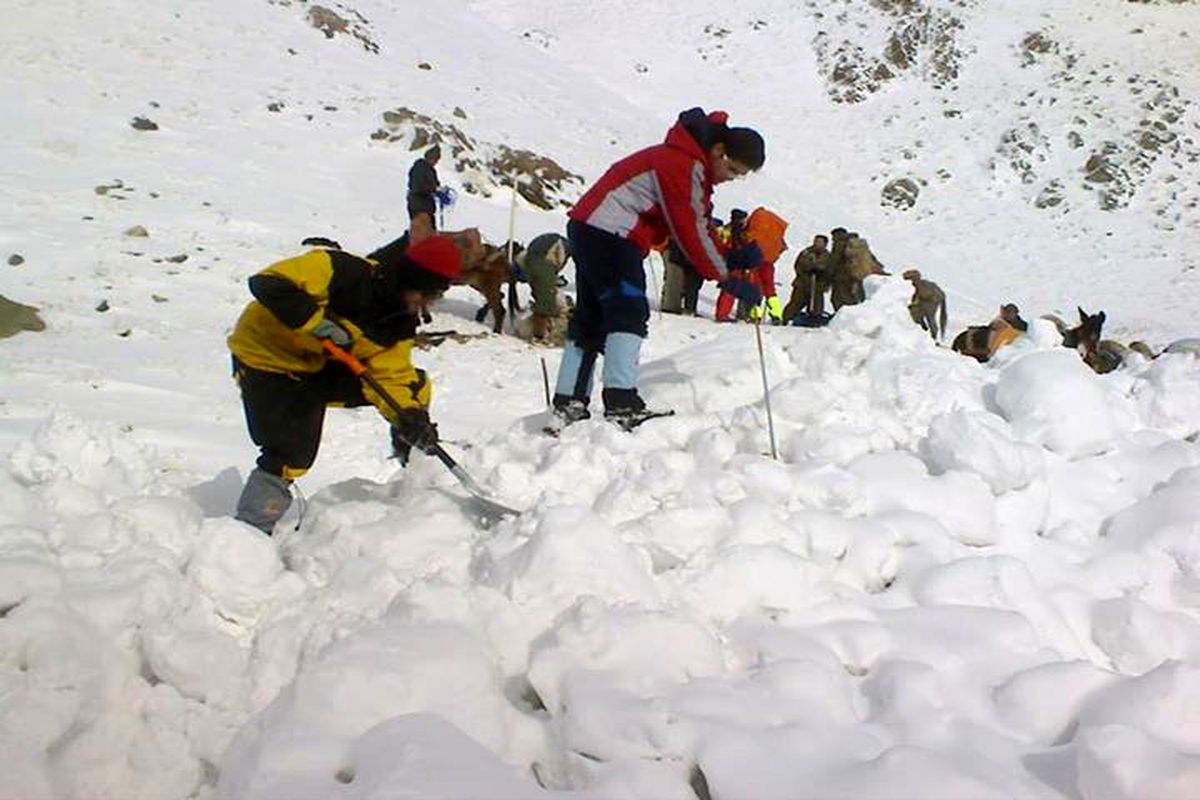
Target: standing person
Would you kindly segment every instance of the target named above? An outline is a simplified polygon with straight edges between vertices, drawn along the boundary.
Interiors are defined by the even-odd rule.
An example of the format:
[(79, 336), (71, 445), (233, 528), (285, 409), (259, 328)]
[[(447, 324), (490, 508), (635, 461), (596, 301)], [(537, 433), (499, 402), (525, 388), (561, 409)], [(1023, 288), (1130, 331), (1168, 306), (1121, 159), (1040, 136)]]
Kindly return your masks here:
[(784, 321), (790, 323), (803, 311), (809, 318), (818, 319), (824, 314), (824, 295), (829, 286), (828, 271), (831, 257), (827, 248), (828, 240), (826, 236), (818, 234), (814, 237), (811, 245), (800, 252), (794, 262), (795, 277), (793, 282), (791, 295), (783, 314)]
[(913, 284), (914, 292), (908, 306), (911, 318), (925, 330), (929, 332), (934, 340), (938, 341), (944, 337), (947, 321), (947, 311), (945, 294), (936, 283), (922, 277), (920, 271), (913, 269), (902, 272), (902, 278)]
[[(250, 278), (249, 287), (255, 298), (244, 310), (228, 340), (250, 435), (260, 450), (256, 468), (250, 473), (237, 505), (236, 518), (270, 534), (291, 503), (290, 484), (312, 466), (319, 448), (326, 406), (375, 405), (391, 424), (393, 451), (405, 464), (412, 445), (424, 450), (438, 444), (437, 428), (429, 418), (430, 384), (425, 372), (412, 366), (411, 355), (419, 311), (442, 294), (461, 270), (460, 252), (449, 238), (434, 235), (400, 253), (394, 249), (378, 262), (335, 249), (319, 249), (273, 264)], [(328, 340), (356, 356), (404, 410), (401, 415), (341, 363), (328, 358), (320, 340)]]
[[(731, 209), (730, 222), (717, 228), (718, 237), (728, 248), (735, 249), (745, 244), (745, 228), (748, 215), (745, 210), (738, 208)], [(734, 307), (734, 299), (725, 292), (720, 292), (714, 306), (714, 319), (718, 322), (731, 322), (735, 318), (731, 316)], [(749, 318), (749, 306), (739, 300), (736, 304), (736, 319), (745, 320)], [(746, 280), (753, 280), (753, 273), (748, 269), (731, 271), (730, 277)]]
[(567, 424), (590, 417), (588, 407), (596, 358), (604, 352), (603, 389), (605, 416), (628, 430), (657, 413), (648, 411), (637, 389), (639, 355), (649, 316), (644, 260), (652, 244), (670, 236), (699, 274), (752, 303), (762, 298), (753, 283), (728, 277), (728, 270), (757, 263), (762, 257), (754, 244), (726, 252), (711, 225), (711, 187), (760, 168), (766, 159), (763, 138), (753, 129), (728, 127), (726, 114), (695, 108), (682, 112), (662, 143), (639, 151), (615, 163), (577, 202), (570, 212), (567, 231), (576, 265), (577, 304), (569, 326), (553, 404), (558, 423)]
[[(775, 262), (788, 248), (785, 237), (789, 223), (773, 212), (760, 206), (752, 212), (746, 222), (745, 237), (746, 241), (756, 243), (762, 253), (762, 260), (759, 267), (752, 275), (764, 297), (766, 313), (775, 325), (783, 322), (783, 307), (777, 296), (775, 281)], [(750, 319), (757, 321), (764, 311), (761, 305), (750, 308)]]
[(673, 239), (668, 251), (670, 259), (680, 266), (683, 275), (682, 288), (682, 314), (690, 316), (697, 316), (699, 295), (704, 283), (704, 279), (685, 257)]
[[(760, 206), (747, 216), (737, 234), (742, 242), (757, 244), (763, 257), (758, 265), (752, 265), (754, 269), (743, 274), (746, 280), (753, 281), (766, 299), (768, 312), (771, 318), (777, 322), (782, 321), (783, 308), (776, 295), (774, 271), (774, 262), (787, 248), (785, 235), (788, 223), (776, 214)], [(734, 308), (735, 296), (723, 290), (717, 298), (715, 317), (718, 322), (732, 321), (730, 315)], [(737, 318), (756, 320), (762, 315), (759, 306), (747, 304), (744, 310), (739, 303)]]
[(835, 311), (843, 306), (859, 304), (865, 300), (864, 279), (871, 275), (887, 275), (886, 270), (871, 251), (866, 241), (856, 233), (847, 231), (843, 228), (836, 228), (831, 232), (832, 240), (830, 263), (831, 300)]
[(680, 314), (683, 310), (684, 292), (687, 266), (683, 265), (687, 262), (679, 252), (677, 246), (672, 239), (661, 253), (663, 259), (664, 269), (663, 285), (660, 300), (660, 310), (665, 313)]
[(747, 217), (747, 212), (739, 208), (733, 208), (730, 214), (730, 219), (728, 223), (717, 228), (719, 237), (729, 248), (735, 248), (745, 244), (744, 236)]
[(828, 272), (831, 289), (831, 302), (834, 312), (844, 305), (852, 305), (858, 303), (855, 282), (850, 270), (846, 254), (846, 244), (848, 240), (848, 231), (842, 227), (836, 227), (831, 232), (831, 245)]
[(554, 320), (559, 316), (558, 288), (559, 274), (571, 256), (571, 247), (566, 237), (556, 233), (544, 233), (534, 238), (524, 250), (516, 256), (515, 262), (529, 283), (532, 295), (532, 338), (540, 340), (545, 339), (551, 331)]
[(441, 156), (440, 146), (435, 144), (426, 150), (422, 157), (415, 160), (409, 170), (408, 179), (407, 208), (410, 222), (415, 229), (437, 230), (436, 219), (437, 202), (435, 195), (440, 187), (436, 166)]

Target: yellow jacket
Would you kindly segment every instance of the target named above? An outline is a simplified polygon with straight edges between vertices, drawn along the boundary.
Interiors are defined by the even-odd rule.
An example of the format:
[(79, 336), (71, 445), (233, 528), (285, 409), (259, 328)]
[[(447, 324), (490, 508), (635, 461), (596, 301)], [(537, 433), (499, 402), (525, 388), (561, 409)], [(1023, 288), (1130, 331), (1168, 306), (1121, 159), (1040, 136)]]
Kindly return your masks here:
[[(402, 408), (421, 408), (430, 405), (431, 388), (424, 371), (414, 368), (411, 357), (417, 319), (391, 302), (388, 285), (376, 262), (337, 250), (317, 250), (273, 264), (250, 278), (250, 288), (256, 299), (246, 306), (227, 342), (237, 360), (251, 369), (300, 376), (315, 374), (325, 367), (328, 359), (319, 341), (309, 333), (326, 317), (344, 327), (353, 338), (352, 352), (370, 371)], [(364, 396), (391, 422), (395, 412), (368, 385), (363, 385)]]

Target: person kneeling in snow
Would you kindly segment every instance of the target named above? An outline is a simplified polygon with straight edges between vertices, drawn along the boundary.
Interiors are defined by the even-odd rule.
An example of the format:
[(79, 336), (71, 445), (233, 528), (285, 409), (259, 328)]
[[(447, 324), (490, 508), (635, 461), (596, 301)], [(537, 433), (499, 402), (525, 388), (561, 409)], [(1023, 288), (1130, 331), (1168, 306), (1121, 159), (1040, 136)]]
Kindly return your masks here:
[(765, 160), (763, 138), (753, 129), (727, 127), (727, 114), (694, 108), (680, 114), (663, 143), (641, 150), (615, 163), (570, 210), (567, 232), (576, 266), (577, 303), (569, 328), (553, 401), (555, 414), (562, 425), (588, 418), (593, 368), (598, 354), (604, 352), (603, 397), (606, 417), (628, 429), (661, 412), (648, 412), (637, 390), (637, 370), (642, 339), (646, 336), (649, 307), (643, 262), (652, 245), (673, 237), (686, 258), (704, 278), (720, 281), (722, 288), (755, 305), (762, 299), (758, 287), (746, 280), (728, 279), (728, 270), (757, 266), (762, 256), (755, 244), (726, 253), (711, 224), (711, 187), (760, 168)]
[[(270, 534), (291, 503), (290, 483), (310, 469), (318, 452), (326, 405), (359, 406), (374, 404), (391, 423), (394, 453), (406, 464), (411, 444), (425, 451), (438, 443), (437, 428), (429, 419), (430, 384), (424, 371), (415, 368), (410, 360), (418, 318), (424, 306), (441, 295), (461, 270), (460, 252), (449, 238), (434, 235), (400, 253), (392, 249), (375, 261), (335, 249), (319, 249), (273, 264), (248, 280), (254, 299), (244, 310), (228, 340), (250, 435), (261, 452), (238, 501), (236, 518)], [(399, 415), (340, 362), (327, 358), (322, 339), (348, 350), (362, 362), (405, 411)]]

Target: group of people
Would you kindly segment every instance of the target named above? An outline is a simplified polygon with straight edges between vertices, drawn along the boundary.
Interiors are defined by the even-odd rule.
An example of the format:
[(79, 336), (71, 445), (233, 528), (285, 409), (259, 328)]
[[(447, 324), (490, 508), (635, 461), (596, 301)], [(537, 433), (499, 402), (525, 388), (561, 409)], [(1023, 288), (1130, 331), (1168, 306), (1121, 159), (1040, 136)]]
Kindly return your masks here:
[[(732, 293), (723, 290), (718, 296), (714, 315), (717, 322), (740, 320), (759, 321), (762, 317), (775, 324), (822, 325), (832, 316), (825, 311), (827, 294), (834, 313), (843, 306), (858, 304), (864, 300), (863, 280), (871, 274), (888, 274), (862, 237), (841, 227), (833, 229), (829, 236), (820, 233), (794, 258), (794, 278), (787, 303), (783, 304), (776, 295), (776, 261), (788, 248), (785, 235), (789, 224), (774, 212), (760, 206), (748, 214), (743, 209), (733, 209), (728, 224), (717, 224), (717, 235), (731, 248), (753, 243), (758, 247), (758, 263), (733, 272), (735, 276), (753, 283), (762, 295), (762, 301), (754, 304), (738, 302)], [(697, 297), (705, 279), (692, 267), (673, 238), (662, 249), (665, 268), (660, 308), (667, 313), (697, 314)]]
[[(428, 375), (412, 363), (413, 340), (424, 311), (462, 274), (463, 256), (452, 237), (437, 234), (438, 150), (435, 145), (413, 166), (407, 203), (410, 219), (407, 235), (365, 257), (327, 246), (272, 264), (249, 279), (253, 299), (244, 310), (228, 340), (250, 436), (260, 453), (237, 502), (236, 518), (270, 535), (291, 504), (291, 484), (311, 467), (319, 450), (325, 410), (329, 405), (374, 405), (389, 423), (392, 451), (403, 465), (413, 449), (437, 452), (439, 432), (429, 413), (432, 386)], [(555, 421), (564, 426), (588, 417), (595, 364), (603, 354), (602, 397), (605, 417), (628, 430), (653, 415), (638, 392), (638, 364), (650, 314), (643, 261), (653, 245), (672, 238), (686, 262), (704, 279), (717, 281), (723, 292), (752, 306), (763, 298), (758, 285), (738, 272), (760, 265), (764, 253), (758, 244), (722, 241), (712, 223), (712, 187), (760, 169), (765, 161), (765, 140), (752, 128), (729, 126), (727, 114), (694, 108), (682, 112), (661, 143), (638, 151), (612, 165), (569, 211), (566, 237), (543, 240), (551, 270), (569, 254), (575, 261), (577, 293), (552, 402)], [(535, 239), (525, 251), (525, 272), (535, 268)]]
[[(766, 207), (732, 214), (727, 225), (713, 219), (713, 187), (761, 169), (765, 162), (765, 141), (754, 128), (730, 126), (726, 113), (693, 108), (681, 113), (662, 141), (615, 162), (569, 210), (565, 236), (551, 232), (535, 238), (514, 262), (533, 289), (535, 326), (558, 317), (558, 274), (569, 257), (575, 261), (576, 303), (568, 323), (551, 410), (554, 429), (589, 418), (596, 362), (603, 361), (601, 399), (605, 418), (627, 430), (669, 411), (649, 409), (638, 391), (640, 353), (650, 315), (644, 262), (652, 248), (665, 251), (663, 310), (695, 314), (699, 289), (705, 280), (718, 283), (717, 320), (733, 320), (737, 304), (748, 319), (759, 313), (778, 323), (824, 324), (826, 293), (833, 310), (864, 301), (863, 280), (871, 274), (888, 274), (862, 237), (841, 227), (817, 236), (795, 257), (791, 294), (785, 306), (775, 297), (775, 263), (786, 250), (787, 222)], [(249, 279), (252, 299), (228, 339), (249, 433), (260, 454), (237, 503), (237, 518), (269, 534), (291, 504), (291, 483), (313, 465), (320, 443), (326, 407), (374, 405), (389, 422), (392, 453), (404, 465), (414, 449), (439, 454), (439, 433), (429, 413), (432, 395), (430, 376), (412, 363), (413, 340), (424, 313), (462, 275), (465, 250), (452, 234), (438, 234), (436, 213), (442, 188), (435, 171), (441, 150), (434, 145), (412, 166), (407, 204), (410, 223), (404, 236), (364, 257), (328, 245), (271, 265)], [(936, 340), (946, 333), (945, 293), (914, 269), (902, 275), (914, 285), (908, 312)], [(1015, 306), (1006, 306), (981, 345), (985, 353), (1026, 327)]]

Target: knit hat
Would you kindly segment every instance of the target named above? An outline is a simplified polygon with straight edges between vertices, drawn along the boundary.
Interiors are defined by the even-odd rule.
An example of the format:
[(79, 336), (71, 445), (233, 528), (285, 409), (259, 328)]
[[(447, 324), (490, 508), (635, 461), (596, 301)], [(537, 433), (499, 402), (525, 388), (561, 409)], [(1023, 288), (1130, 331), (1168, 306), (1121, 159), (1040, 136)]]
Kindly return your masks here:
[(378, 263), (381, 267), (378, 276), (385, 286), (388, 296), (397, 297), (407, 290), (437, 293), (445, 291), (453, 280), (461, 275), (461, 259), (457, 246), (446, 236), (431, 236), (414, 245), (409, 246), (409, 238), (406, 234), (369, 254), (367, 258)]
[(427, 238), (409, 247), (406, 254), (421, 270), (443, 278), (448, 284), (461, 275), (461, 257), (458, 248), (450, 237), (434, 235)]

